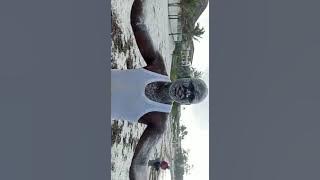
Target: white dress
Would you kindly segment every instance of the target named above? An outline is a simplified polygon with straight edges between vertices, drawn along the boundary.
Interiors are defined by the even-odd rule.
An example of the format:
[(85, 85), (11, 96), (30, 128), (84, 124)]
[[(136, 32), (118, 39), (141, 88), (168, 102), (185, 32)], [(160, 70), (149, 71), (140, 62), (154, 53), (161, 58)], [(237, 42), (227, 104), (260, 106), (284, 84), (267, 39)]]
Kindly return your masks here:
[(154, 82), (160, 81), (165, 82), (170, 82), (169, 76), (167, 76), (152, 72), (143, 68), (138, 69), (122, 70), (111, 69), (111, 120), (124, 120), (132, 122), (136, 122), (146, 113), (155, 111), (160, 112), (170, 113), (172, 105), (160, 103), (153, 101), (146, 97), (145, 93), (145, 89), (148, 84)]

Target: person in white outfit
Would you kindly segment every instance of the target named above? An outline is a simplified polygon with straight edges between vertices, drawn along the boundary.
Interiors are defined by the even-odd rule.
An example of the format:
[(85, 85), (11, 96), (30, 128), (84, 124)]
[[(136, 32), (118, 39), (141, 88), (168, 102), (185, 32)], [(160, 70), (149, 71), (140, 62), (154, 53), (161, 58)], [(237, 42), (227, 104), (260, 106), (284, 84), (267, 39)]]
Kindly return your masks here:
[(142, 180), (147, 179), (147, 171), (149, 155), (152, 149), (159, 141), (166, 128), (166, 124), (173, 102), (184, 104), (192, 104), (201, 102), (207, 96), (208, 92), (206, 84), (200, 79), (187, 78), (179, 79), (173, 82), (169, 78), (165, 66), (163, 58), (159, 52), (154, 47), (150, 36), (144, 23), (143, 6), (145, 0), (134, 0), (131, 11), (131, 24), (136, 41), (141, 54), (147, 64), (144, 68), (125, 70), (111, 70), (111, 120), (122, 120), (142, 123), (148, 125), (140, 138), (135, 150), (131, 164), (129, 174), (130, 180)]

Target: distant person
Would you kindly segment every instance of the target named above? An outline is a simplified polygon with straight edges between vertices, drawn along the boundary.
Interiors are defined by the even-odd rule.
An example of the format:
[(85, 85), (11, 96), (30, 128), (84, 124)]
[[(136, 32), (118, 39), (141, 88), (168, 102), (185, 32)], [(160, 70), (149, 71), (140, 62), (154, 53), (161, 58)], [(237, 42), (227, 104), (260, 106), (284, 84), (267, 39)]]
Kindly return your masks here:
[(168, 162), (163, 160), (161, 162), (160, 158), (158, 158), (154, 160), (149, 160), (148, 162), (148, 166), (150, 166), (154, 168), (155, 170), (159, 171), (161, 167), (162, 170), (170, 169), (169, 163)]
[(174, 101), (181, 104), (192, 104), (201, 102), (208, 95), (208, 90), (206, 84), (201, 79), (184, 78), (171, 82), (167, 73), (162, 55), (154, 48), (152, 41), (144, 21), (143, 8), (145, 0), (134, 0), (131, 11), (131, 24), (136, 41), (141, 54), (147, 65), (143, 68), (127, 70), (111, 70), (111, 120), (123, 120), (142, 123), (147, 125), (136, 147), (133, 158), (131, 163), (129, 176), (131, 180), (142, 180), (147, 179), (147, 171), (149, 155), (151, 151), (159, 141), (166, 128), (166, 125), (171, 108)]

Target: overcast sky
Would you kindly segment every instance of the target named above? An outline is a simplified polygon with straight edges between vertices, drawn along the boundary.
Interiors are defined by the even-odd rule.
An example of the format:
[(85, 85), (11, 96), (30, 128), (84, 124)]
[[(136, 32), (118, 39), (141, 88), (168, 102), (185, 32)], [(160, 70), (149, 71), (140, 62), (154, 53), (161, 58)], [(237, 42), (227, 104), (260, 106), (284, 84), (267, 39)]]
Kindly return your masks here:
[[(198, 104), (193, 105), (189, 106), (182, 106), (186, 108), (182, 112), (181, 118), (182, 123), (186, 125), (188, 133), (185, 138), (182, 142), (185, 149), (189, 149), (189, 163), (194, 165), (190, 175), (185, 176), (185, 179), (188, 180), (200, 179), (207, 180), (209, 179), (209, 95), (204, 101)], [(202, 37), (199, 41), (194, 41), (195, 48), (194, 51), (193, 64), (191, 65), (200, 71), (204, 72), (202, 79), (209, 85), (209, 4), (203, 13), (198, 20), (201, 27), (204, 27), (205, 31)]]

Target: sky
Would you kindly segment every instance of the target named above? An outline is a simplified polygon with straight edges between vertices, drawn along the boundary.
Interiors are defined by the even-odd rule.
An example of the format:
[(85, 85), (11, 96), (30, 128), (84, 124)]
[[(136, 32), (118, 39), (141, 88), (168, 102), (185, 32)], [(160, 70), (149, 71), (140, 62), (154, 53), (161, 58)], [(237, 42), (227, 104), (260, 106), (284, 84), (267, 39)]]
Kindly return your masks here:
[[(190, 149), (189, 156), (189, 164), (194, 165), (190, 173), (183, 178), (186, 180), (202, 179), (204, 180), (209, 179), (209, 107), (209, 95), (204, 101), (198, 104), (193, 105), (189, 106), (183, 106), (181, 116), (181, 121), (187, 128), (188, 134), (182, 142), (182, 146), (186, 149)], [(209, 4), (204, 12), (199, 18), (197, 22), (206, 30), (202, 37), (199, 41), (194, 41), (195, 48), (194, 49), (194, 53), (193, 62), (192, 66), (198, 70), (204, 72), (202, 78), (209, 86), (209, 19)]]

